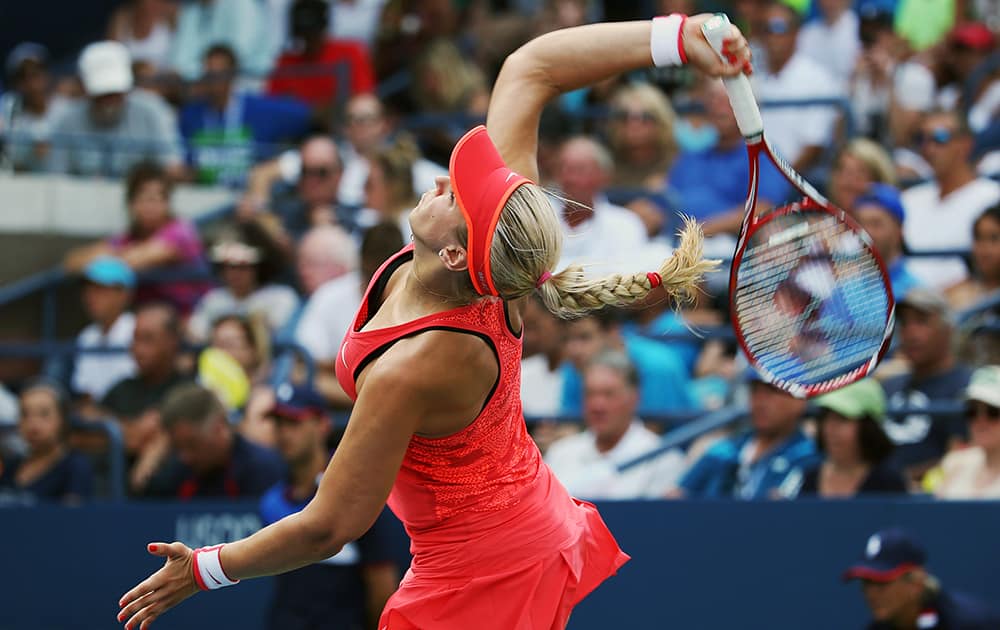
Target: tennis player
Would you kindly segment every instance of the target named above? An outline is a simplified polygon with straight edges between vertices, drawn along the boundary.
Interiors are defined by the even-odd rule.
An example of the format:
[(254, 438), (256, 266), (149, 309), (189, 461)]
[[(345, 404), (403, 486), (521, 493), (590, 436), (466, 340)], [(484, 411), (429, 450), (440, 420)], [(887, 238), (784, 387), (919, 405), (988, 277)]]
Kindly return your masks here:
[(689, 223), (674, 254), (655, 272), (589, 278), (578, 265), (553, 275), (560, 253), (562, 230), (546, 194), (537, 184), (536, 147), (540, 113), (545, 103), (560, 93), (644, 66), (690, 63), (713, 76), (732, 76), (750, 69), (747, 42), (734, 26), (722, 62), (701, 34), (701, 25), (709, 16), (669, 16), (642, 22), (597, 24), (553, 32), (529, 42), (506, 60), (492, 94), (486, 127), (473, 129), (454, 147), (448, 175), (422, 197), (410, 218), (413, 242), (377, 270), (337, 359), (337, 377), (356, 401), (346, 433), (322, 480), (315, 498), (302, 510), (234, 543), (193, 550), (178, 542), (149, 544), (148, 551), (167, 560), (164, 566), (121, 598), (119, 620), (129, 629), (142, 628), (195, 592), (234, 585), (241, 579), (280, 573), (328, 558), (369, 528), (387, 501), (411, 535), (412, 565), (381, 615), (379, 630), (478, 628), (477, 630), (564, 629), (573, 606), (628, 560), (592, 505), (571, 498), (545, 465), (526, 430), (520, 404), (521, 299), (538, 290), (549, 310), (568, 317), (607, 305), (628, 305), (657, 292), (661, 297), (689, 298), (712, 263), (701, 259), (701, 230)]

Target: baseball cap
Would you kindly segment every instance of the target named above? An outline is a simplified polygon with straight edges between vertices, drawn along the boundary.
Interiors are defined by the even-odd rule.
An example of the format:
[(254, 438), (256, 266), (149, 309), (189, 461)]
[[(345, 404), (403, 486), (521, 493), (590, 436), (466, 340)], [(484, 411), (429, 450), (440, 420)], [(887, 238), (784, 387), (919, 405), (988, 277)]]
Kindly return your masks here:
[(926, 553), (908, 533), (897, 527), (877, 532), (869, 537), (861, 560), (847, 569), (842, 576), (843, 580), (860, 579), (878, 582), (890, 582), (912, 569), (923, 566), (926, 561)]
[(866, 378), (836, 390), (820, 396), (815, 399), (817, 406), (824, 409), (828, 409), (850, 419), (859, 419), (864, 416), (869, 416), (877, 421), (881, 421), (884, 417), (887, 404), (884, 392), (880, 384), (872, 378)]
[(467, 226), (469, 271), (473, 286), (478, 294), (499, 296), (492, 279), (490, 265), (490, 253), (493, 237), (500, 214), (507, 200), (518, 187), (532, 181), (507, 167), (484, 127), (480, 125), (467, 132), (456, 145), (450, 158), (449, 171), (452, 189)]
[(965, 391), (965, 400), (974, 400), (983, 402), (996, 407), (1000, 407), (1000, 366), (994, 365), (988, 365), (976, 369), (971, 376), (969, 384)]
[(955, 27), (948, 36), (949, 43), (965, 48), (974, 50), (987, 52), (992, 50), (995, 46), (996, 42), (993, 34), (989, 28), (984, 24), (979, 22), (969, 22)]
[(43, 45), (32, 42), (22, 42), (8, 53), (5, 63), (5, 69), (8, 76), (13, 77), (21, 68), (22, 64), (28, 61), (33, 61), (44, 66), (47, 62), (49, 57), (48, 51)]
[(126, 47), (121, 43), (114, 41), (102, 41), (88, 45), (81, 53), (78, 64), (80, 76), (88, 96), (99, 96), (108, 94), (129, 92), (133, 86), (133, 77), (131, 69), (131, 57)]
[(111, 287), (118, 286), (131, 289), (136, 286), (136, 276), (133, 270), (121, 259), (110, 256), (101, 256), (91, 261), (83, 270), (83, 275), (85, 279), (95, 284)]
[(900, 224), (904, 224), (905, 214), (905, 210), (898, 190), (894, 187), (890, 185), (879, 183), (874, 183), (866, 191), (855, 200), (854, 206), (855, 210), (863, 205), (877, 205), (887, 212)]
[(323, 398), (311, 387), (295, 385), (288, 383), (283, 383), (275, 389), (275, 403), (271, 410), (272, 415), (295, 420), (303, 420), (313, 417), (325, 415), (326, 411), (326, 404)]
[(926, 313), (936, 313), (947, 316), (950, 311), (949, 305), (941, 293), (922, 287), (910, 289), (899, 302), (899, 306), (907, 306)]

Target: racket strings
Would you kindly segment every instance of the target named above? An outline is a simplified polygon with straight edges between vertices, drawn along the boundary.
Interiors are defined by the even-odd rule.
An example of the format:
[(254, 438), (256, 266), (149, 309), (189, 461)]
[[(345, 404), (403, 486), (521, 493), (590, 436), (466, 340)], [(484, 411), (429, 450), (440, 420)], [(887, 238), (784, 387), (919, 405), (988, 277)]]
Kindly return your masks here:
[(763, 224), (751, 235), (738, 268), (734, 298), (735, 314), (749, 352), (758, 364), (780, 380), (809, 385), (824, 383), (868, 362), (878, 353), (884, 338), (890, 303), (881, 269), (871, 249), (849, 226), (826, 213), (807, 211), (778, 216)]

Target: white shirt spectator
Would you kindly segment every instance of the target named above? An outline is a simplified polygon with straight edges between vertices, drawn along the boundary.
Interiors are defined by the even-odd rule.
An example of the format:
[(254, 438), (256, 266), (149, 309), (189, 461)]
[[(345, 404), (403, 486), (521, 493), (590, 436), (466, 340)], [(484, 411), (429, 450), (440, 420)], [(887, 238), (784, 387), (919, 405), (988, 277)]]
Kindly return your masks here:
[(53, 124), (62, 114), (70, 102), (59, 96), (53, 96), (48, 103), (46, 110), (41, 116), (24, 109), (20, 95), (15, 92), (8, 92), (0, 95), (0, 132), (6, 135), (5, 150), (6, 155), (16, 170), (43, 170), (45, 163), (44, 154), (38, 150), (39, 144), (50, 141)]
[(563, 217), (561, 200), (553, 200), (553, 204), (562, 221), (564, 235), (561, 258), (557, 270), (563, 269), (571, 263), (587, 264), (587, 275), (599, 275), (633, 267), (632, 261), (642, 259), (649, 242), (645, 226), (635, 213), (623, 207), (613, 204), (602, 196), (595, 199), (592, 218), (575, 227), (571, 227)]
[(550, 446), (545, 456), (545, 461), (572, 495), (586, 499), (660, 498), (669, 490), (673, 488), (686, 467), (685, 459), (679, 450), (671, 450), (651, 460), (636, 466), (624, 472), (618, 472), (618, 466), (650, 451), (659, 445), (661, 439), (635, 419), (624, 435), (612, 449), (604, 453), (597, 451), (593, 434), (587, 431), (558, 440)]
[(521, 394), (523, 413), (529, 417), (555, 418), (560, 412), (564, 377), (561, 369), (557, 367), (554, 371), (549, 371), (549, 361), (545, 356), (538, 354), (521, 360)]
[(331, 2), (330, 23), (330, 35), (335, 39), (357, 40), (363, 43), (367, 46), (371, 46), (377, 32), (385, 0), (335, 0)]
[(797, 50), (826, 68), (845, 86), (851, 77), (861, 50), (859, 34), (859, 18), (853, 10), (847, 10), (831, 25), (821, 18), (811, 21), (801, 27), (797, 40)]
[[(769, 139), (781, 157), (790, 162), (795, 162), (807, 146), (828, 146), (832, 141), (839, 110), (831, 106), (800, 107), (762, 108), (762, 117)], [(796, 52), (777, 75), (769, 74), (765, 65), (753, 74), (754, 88), (758, 100), (762, 102), (828, 98), (841, 97), (843, 93), (838, 81), (822, 66), (800, 52)]]
[(296, 312), (299, 302), (297, 294), (290, 287), (282, 285), (268, 285), (258, 289), (245, 298), (238, 298), (232, 294), (228, 288), (222, 287), (213, 289), (203, 296), (196, 306), (188, 323), (189, 334), (195, 339), (204, 341), (209, 338), (213, 323), (221, 317), (232, 314), (245, 315), (259, 314), (263, 316), (272, 334), (279, 332)]
[[(950, 249), (970, 249), (972, 241), (972, 227), (976, 219), (984, 210), (1000, 201), (1000, 183), (981, 178), (972, 181), (941, 199), (937, 182), (930, 182), (913, 187), (903, 193), (902, 201), (906, 211), (906, 221), (904, 227), (905, 242), (911, 251)], [(925, 283), (934, 288), (945, 288), (961, 281), (967, 277), (966, 265), (959, 258), (911, 257), (908, 263), (910, 271)]]
[(213, 45), (222, 43), (229, 45), (236, 54), (240, 68), (250, 73), (263, 74), (270, 70), (274, 57), (267, 24), (263, 21), (262, 11), (255, 0), (209, 0), (183, 3), (178, 14), (176, 31), (170, 54), (170, 64), (184, 79), (193, 80), (199, 78), (203, 70), (202, 59), (205, 52)]
[[(76, 361), (72, 381), (73, 392), (89, 395), (94, 401), (101, 400), (110, 388), (118, 382), (136, 374), (136, 365), (127, 349), (120, 353), (106, 354), (83, 353), (79, 355)], [(97, 323), (93, 323), (83, 329), (77, 338), (77, 345), (82, 348), (106, 348), (119, 347), (126, 348), (132, 343), (135, 324), (134, 314), (126, 312), (119, 316), (105, 335)]]
[(321, 285), (307, 301), (297, 326), (295, 336), (297, 343), (304, 347), (315, 361), (327, 363), (335, 360), (340, 349), (340, 345), (352, 324), (363, 295), (360, 272), (352, 271)]

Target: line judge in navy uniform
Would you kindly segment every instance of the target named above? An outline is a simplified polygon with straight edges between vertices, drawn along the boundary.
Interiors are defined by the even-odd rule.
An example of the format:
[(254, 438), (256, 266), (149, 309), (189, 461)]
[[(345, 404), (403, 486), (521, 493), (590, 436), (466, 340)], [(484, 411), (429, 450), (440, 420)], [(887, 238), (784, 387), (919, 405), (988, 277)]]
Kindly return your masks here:
[[(338, 554), (323, 561), (276, 577), (275, 597), (269, 614), (268, 627), (273, 630), (349, 630), (374, 629), (385, 602), (398, 586), (400, 575), (392, 554), (392, 523), (385, 509), (369, 531), (359, 539), (346, 545)], [(269, 415), (275, 423), (276, 447), (288, 466), (289, 475), (270, 489), (261, 499), (260, 510), (264, 526), (303, 509), (315, 494), (321, 477), (330, 459), (327, 443), (332, 428), (322, 398), (312, 389), (283, 384), (276, 389), (276, 402)]]
[(861, 579), (864, 596), (873, 618), (867, 630), (1000, 630), (1000, 613), (968, 595), (944, 589), (936, 578), (925, 570), (926, 553), (904, 530), (890, 529), (875, 533), (868, 539), (862, 559), (846, 571), (843, 576), (844, 580)]

